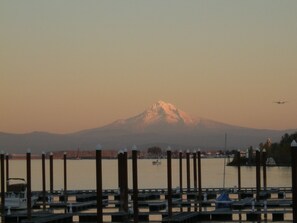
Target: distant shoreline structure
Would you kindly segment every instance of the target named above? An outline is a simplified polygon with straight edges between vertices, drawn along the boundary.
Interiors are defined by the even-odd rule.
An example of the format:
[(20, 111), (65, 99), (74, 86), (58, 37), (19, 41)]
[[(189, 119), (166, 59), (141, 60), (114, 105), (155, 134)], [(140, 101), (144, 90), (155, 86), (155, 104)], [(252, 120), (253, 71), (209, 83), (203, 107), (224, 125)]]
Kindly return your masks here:
[[(69, 150), (69, 151), (62, 151), (46, 152), (45, 155), (46, 159), (49, 159), (51, 153), (53, 155), (53, 159), (63, 159), (64, 155), (65, 152), (66, 152), (67, 156), (67, 159), (72, 160), (76, 160), (95, 159), (96, 157), (96, 151), (81, 151)], [(203, 151), (201, 154), (201, 158), (223, 158), (227, 157), (227, 155), (214, 150), (211, 150), (207, 151)], [(105, 159), (117, 159), (117, 158), (119, 151), (117, 150), (102, 150), (102, 158)], [(26, 153), (14, 153), (10, 154), (7, 154), (10, 160), (25, 160), (26, 158)], [(147, 150), (139, 150), (138, 158), (141, 159), (155, 159), (157, 158), (153, 155), (148, 153)], [(40, 159), (42, 158), (42, 154), (37, 154), (33, 153), (35, 154), (31, 154), (31, 159), (34, 160)], [(175, 150), (172, 154), (172, 158), (175, 159), (175, 158), (179, 158), (179, 150)], [(132, 158), (132, 152), (127, 150), (128, 154), (128, 158)], [(159, 159), (165, 158), (165, 155), (160, 155)], [(186, 150), (183, 151), (183, 156), (186, 157)]]

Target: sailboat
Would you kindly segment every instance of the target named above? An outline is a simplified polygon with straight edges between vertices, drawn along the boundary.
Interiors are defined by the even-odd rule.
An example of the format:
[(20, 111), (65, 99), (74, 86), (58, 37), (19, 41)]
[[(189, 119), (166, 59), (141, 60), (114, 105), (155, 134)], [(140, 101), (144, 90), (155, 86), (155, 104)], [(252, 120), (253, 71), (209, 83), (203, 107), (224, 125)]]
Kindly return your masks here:
[[(226, 191), (225, 190), (226, 172), (226, 156), (224, 156), (224, 160), (223, 177), (223, 191), (218, 197), (215, 202), (216, 206), (217, 209), (222, 208), (230, 208), (233, 202), (229, 197), (229, 193)], [(225, 151), (226, 153), (227, 145), (227, 135), (225, 132)]]

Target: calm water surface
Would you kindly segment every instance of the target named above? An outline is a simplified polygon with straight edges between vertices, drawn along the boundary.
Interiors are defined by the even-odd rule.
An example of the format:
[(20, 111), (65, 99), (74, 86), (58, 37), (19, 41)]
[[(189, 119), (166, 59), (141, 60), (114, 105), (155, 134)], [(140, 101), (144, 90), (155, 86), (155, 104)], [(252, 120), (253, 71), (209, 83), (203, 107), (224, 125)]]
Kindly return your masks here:
[[(95, 189), (95, 160), (67, 160), (67, 185), (68, 189)], [(139, 188), (167, 188), (167, 176), (166, 159), (163, 159), (161, 165), (152, 165), (152, 160), (148, 159), (138, 159), (138, 178)], [(202, 187), (223, 187), (224, 171), (224, 159), (214, 158), (216, 159), (202, 159), (201, 167), (202, 169)], [(267, 187), (291, 187), (291, 167), (267, 167)], [(103, 176), (103, 189), (117, 189), (118, 170), (117, 159), (114, 160), (102, 160)], [(256, 180), (255, 167), (241, 167), (241, 177), (242, 187), (256, 187)], [(42, 186), (41, 164), (41, 160), (32, 160), (32, 190), (41, 190)], [(26, 178), (26, 160), (11, 160), (9, 171), (10, 177), (17, 177)], [(63, 179), (63, 160), (54, 160), (54, 189), (58, 190), (62, 189), (64, 184)], [(237, 185), (237, 167), (232, 167), (226, 166), (225, 183), (226, 187), (233, 187)], [(172, 159), (172, 186), (175, 187), (179, 186), (179, 159)], [(129, 187), (132, 188), (132, 160), (128, 160)], [(46, 179), (47, 189), (49, 189), (49, 160), (46, 160)], [(183, 185), (186, 186), (186, 160), (183, 160)], [(191, 185), (193, 188), (193, 164), (191, 159)]]

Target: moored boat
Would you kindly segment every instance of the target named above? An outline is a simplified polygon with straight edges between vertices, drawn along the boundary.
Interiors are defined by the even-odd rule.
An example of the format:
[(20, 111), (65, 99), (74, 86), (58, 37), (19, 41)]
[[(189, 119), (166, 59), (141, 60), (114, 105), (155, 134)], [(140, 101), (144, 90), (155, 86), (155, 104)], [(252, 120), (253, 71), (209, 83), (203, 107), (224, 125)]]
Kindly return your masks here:
[(156, 165), (160, 165), (161, 163), (162, 162), (158, 159), (151, 162), (153, 163), (151, 164)]
[[(26, 209), (27, 207), (27, 185), (26, 181), (22, 178), (9, 178), (8, 181), (7, 188), (7, 192), (5, 195), (5, 208), (10, 209)], [(35, 195), (32, 195), (31, 200), (31, 205), (33, 206), (37, 200), (39, 198)]]

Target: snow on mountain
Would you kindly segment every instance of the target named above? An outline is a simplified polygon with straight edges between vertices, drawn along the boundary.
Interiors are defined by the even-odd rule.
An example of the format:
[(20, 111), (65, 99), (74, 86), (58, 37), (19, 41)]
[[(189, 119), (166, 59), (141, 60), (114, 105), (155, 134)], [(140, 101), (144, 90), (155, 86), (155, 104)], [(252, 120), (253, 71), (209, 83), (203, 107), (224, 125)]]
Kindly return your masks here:
[(150, 107), (140, 114), (131, 118), (123, 120), (119, 120), (114, 123), (113, 122), (113, 126), (120, 126), (124, 125), (140, 129), (143, 129), (151, 126), (162, 125), (166, 125), (170, 126), (171, 125), (188, 126), (194, 126), (197, 122), (186, 113), (183, 111), (176, 108), (173, 104), (167, 103), (163, 101), (158, 101)]

